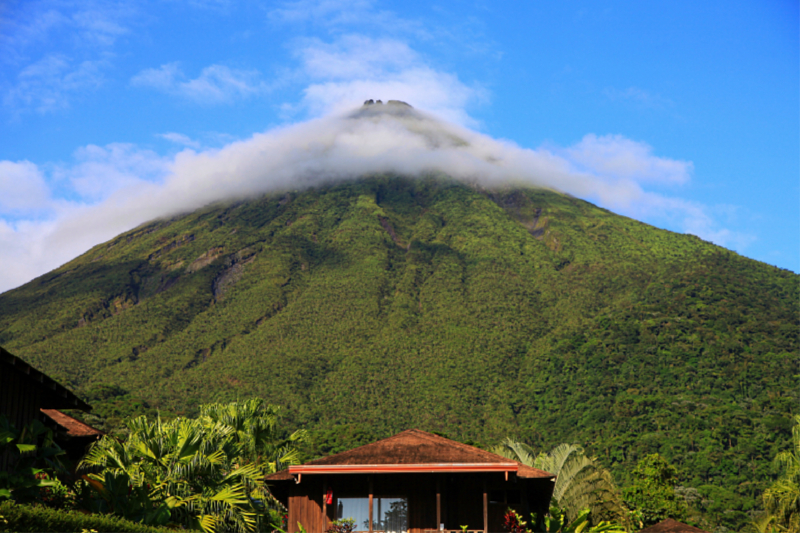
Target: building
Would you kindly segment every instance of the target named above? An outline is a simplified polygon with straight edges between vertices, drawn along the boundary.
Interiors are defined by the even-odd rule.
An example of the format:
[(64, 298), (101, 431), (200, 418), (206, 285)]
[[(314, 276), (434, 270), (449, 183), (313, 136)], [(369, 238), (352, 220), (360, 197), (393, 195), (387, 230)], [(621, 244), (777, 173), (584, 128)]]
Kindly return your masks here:
[[(17, 429), (21, 429), (33, 420), (38, 419), (55, 431), (56, 443), (64, 444), (64, 440), (59, 438), (59, 431), (64, 438), (70, 437), (70, 430), (63, 427), (56, 418), (60, 414), (59, 420), (75, 419), (54, 410), (63, 409), (77, 409), (89, 412), (91, 407), (62, 385), (17, 357), (0, 347), (0, 411)], [(10, 457), (0, 455), (0, 471), (9, 467)], [(79, 436), (87, 442), (97, 439), (99, 432), (90, 427), (96, 434), (89, 438), (84, 434)], [(72, 441), (72, 447), (84, 441), (80, 439)]]
[(104, 433), (78, 420), (71, 416), (56, 409), (40, 409), (45, 418), (45, 425), (54, 431), (54, 440), (66, 453), (67, 458), (76, 465), (82, 459), (90, 445), (101, 438)]
[(272, 494), (288, 508), (288, 533), (299, 532), (298, 522), (310, 533), (323, 533), (331, 521), (341, 518), (354, 518), (357, 530), (367, 532), (423, 533), (437, 531), (461, 531), (462, 526), (485, 533), (502, 531), (502, 518), (510, 506), (522, 514), (547, 511), (554, 486), (554, 475), (480, 449), (419, 430), (411, 429), (377, 442), (280, 471), (266, 478)]

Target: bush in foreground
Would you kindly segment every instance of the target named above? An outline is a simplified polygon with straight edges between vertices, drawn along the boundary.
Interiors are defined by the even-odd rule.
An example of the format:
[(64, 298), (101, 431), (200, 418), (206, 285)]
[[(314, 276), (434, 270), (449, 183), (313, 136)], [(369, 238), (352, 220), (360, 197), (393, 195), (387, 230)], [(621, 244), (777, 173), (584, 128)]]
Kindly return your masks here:
[(93, 530), (98, 533), (113, 532), (138, 533), (174, 533), (173, 530), (152, 527), (108, 515), (86, 514), (76, 511), (58, 510), (39, 505), (23, 505), (8, 501), (0, 504), (0, 532), (79, 532), (85, 530)]

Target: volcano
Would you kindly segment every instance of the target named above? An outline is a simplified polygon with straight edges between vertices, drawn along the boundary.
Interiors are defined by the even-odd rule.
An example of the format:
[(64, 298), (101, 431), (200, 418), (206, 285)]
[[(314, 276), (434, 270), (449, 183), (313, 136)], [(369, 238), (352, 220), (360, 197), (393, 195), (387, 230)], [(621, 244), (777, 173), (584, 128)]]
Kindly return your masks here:
[[(798, 405), (798, 275), (751, 260), (695, 237), (654, 228), (546, 187), (500, 180), (518, 164), (461, 131), (434, 122), (404, 103), (370, 104), (338, 120), (346, 125), (326, 143), (305, 146), (305, 154), (313, 153), (303, 181), (286, 172), (266, 194), (249, 178), (231, 189), (231, 197), (197, 208), (180, 200), (174, 213), (124, 232), (53, 271), (0, 296), (0, 345), (77, 392), (96, 408), (94, 423), (112, 430), (122, 416), (155, 410), (168, 414), (195, 414), (200, 403), (258, 396), (282, 407), (286, 425), (307, 427), (317, 436), (315, 453), (325, 453), (414, 427), (488, 445), (510, 435), (543, 450), (561, 442), (581, 442), (622, 478), (644, 454), (660, 452), (682, 471), (685, 485), (715, 498), (720, 507), (706, 510), (733, 522), (748, 519), (740, 504), (752, 500), (769, 474), (769, 459), (790, 441), (791, 415)], [(348, 128), (376, 132), (375, 145), (357, 147), (363, 158), (357, 176), (324, 171), (325, 162), (344, 157)], [(404, 143), (387, 159), (386, 130)], [(450, 154), (434, 165), (424, 157), (433, 150)], [(237, 167), (248, 174), (265, 155)], [(453, 173), (444, 172), (441, 161), (453, 161)]]

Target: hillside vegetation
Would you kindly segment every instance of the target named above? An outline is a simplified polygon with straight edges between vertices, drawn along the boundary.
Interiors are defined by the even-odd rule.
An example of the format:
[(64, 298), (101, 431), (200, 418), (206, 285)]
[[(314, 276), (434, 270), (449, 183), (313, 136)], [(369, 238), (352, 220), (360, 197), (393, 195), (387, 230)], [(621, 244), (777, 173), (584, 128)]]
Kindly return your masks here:
[(692, 236), (662, 231), (559, 193), (529, 188), (486, 190), (443, 178), (413, 179), (383, 176), (207, 208), (132, 230), (20, 288), (0, 295), (0, 344), (84, 396), (109, 428), (126, 415), (151, 412), (196, 414), (198, 404), (258, 396), (283, 407), (287, 427), (305, 427), (318, 437), (311, 453), (326, 453), (412, 427), (445, 433), (454, 438), (491, 445), (509, 436), (545, 451), (562, 442), (580, 443), (615, 473), (623, 487), (637, 460), (657, 451), (678, 468), (684, 496), (707, 522), (741, 528), (770, 476), (770, 459), (790, 442), (791, 420), (798, 407), (798, 275), (742, 257)]

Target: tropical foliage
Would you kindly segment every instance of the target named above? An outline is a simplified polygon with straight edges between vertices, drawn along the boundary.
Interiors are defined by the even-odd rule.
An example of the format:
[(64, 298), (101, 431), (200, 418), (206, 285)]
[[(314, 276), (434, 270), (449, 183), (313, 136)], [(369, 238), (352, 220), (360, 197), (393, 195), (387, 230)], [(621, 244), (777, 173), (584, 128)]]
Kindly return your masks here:
[(115, 238), (22, 287), (0, 295), (0, 344), (87, 398), (100, 418), (91, 422), (111, 431), (130, 415), (198, 416), (200, 404), (255, 396), (286, 409), (289, 423), (325, 438), (303, 450), (310, 455), (346, 448), (411, 427), (447, 433), (458, 440), (491, 443), (511, 434), (541, 450), (566, 442), (580, 442), (625, 485), (640, 458), (659, 452), (682, 472), (681, 486), (696, 491), (710, 524), (740, 529), (749, 519), (771, 477), (770, 458), (788, 446), (800, 396), (797, 388), (800, 285), (796, 274), (753, 261), (691, 236), (662, 231), (555, 192), (529, 188), (488, 190), (440, 178), (410, 179), (380, 176), (220, 205), (144, 225)]
[(762, 497), (766, 514), (766, 518), (761, 520), (765, 526), (774, 525), (778, 531), (792, 532), (800, 531), (800, 414), (795, 419), (795, 424), (792, 430), (793, 434), (792, 449), (779, 452), (774, 460), (774, 465), (780, 472), (779, 476), (764, 492)]
[(511, 533), (526, 533), (527, 529), (526, 527), (527, 523), (518, 512), (513, 509), (509, 508), (503, 518), (503, 527), (506, 532)]
[(67, 469), (64, 463), (65, 453), (53, 440), (53, 433), (38, 420), (34, 419), (19, 431), (4, 415), (0, 414), (0, 457), (5, 456), (9, 462), (9, 469), (0, 471), (0, 501), (6, 499), (24, 503), (35, 502), (49, 504), (57, 504), (64, 487), (55, 477), (54, 473), (66, 473)]
[[(558, 522), (576, 522), (582, 515), (588, 526), (590, 515), (591, 523), (598, 524), (604, 521), (622, 524), (627, 524), (628, 512), (614, 483), (611, 473), (594, 459), (586, 456), (582, 447), (574, 444), (561, 444), (549, 452), (537, 455), (528, 445), (506, 438), (502, 443), (491, 450), (495, 453), (516, 460), (525, 464), (557, 475), (552, 498), (554, 508), (563, 519)], [(556, 517), (552, 516), (548, 519), (555, 523)]]
[(200, 406), (200, 419), (208, 425), (214, 424), (233, 429), (240, 454), (234, 458), (235, 462), (243, 464), (249, 462), (255, 463), (269, 473), (274, 473), (290, 465), (299, 463), (299, 456), (296, 446), (307, 441), (307, 430), (298, 430), (285, 438), (281, 438), (281, 431), (278, 425), (280, 408), (272, 405), (266, 405), (262, 399), (254, 398), (240, 402), (208, 404)]
[(356, 527), (355, 520), (351, 518), (343, 518), (332, 521), (325, 533), (352, 533)]
[(564, 510), (556, 506), (551, 506), (548, 514), (544, 516), (542, 531), (544, 533), (623, 533), (627, 530), (620, 524), (605, 521), (601, 521), (593, 524), (589, 520), (591, 512), (589, 509), (584, 509), (574, 514), (574, 518), (570, 519)]
[(551, 506), (549, 512), (539, 520), (532, 530), (527, 527), (527, 522), (522, 519), (521, 515), (512, 509), (508, 510), (503, 519), (504, 530), (510, 533), (530, 533), (534, 532), (549, 533), (625, 533), (626, 529), (621, 525), (605, 521), (601, 521), (593, 525), (589, 522), (590, 509), (584, 509), (574, 514), (574, 518), (568, 519), (565, 511), (557, 506)]
[(303, 432), (294, 433), (289, 439), (279, 439), (276, 423), (277, 408), (263, 404), (262, 400), (250, 400), (245, 402), (201, 406), (201, 417), (196, 419), (178, 418), (168, 421), (140, 417), (127, 422), (128, 435), (124, 442), (108, 435), (93, 446), (82, 462), (80, 467), (101, 472), (88, 474), (89, 482), (96, 492), (93, 511), (111, 513), (147, 524), (165, 524), (172, 522), (209, 532), (220, 531), (246, 532), (264, 530), (270, 523), (269, 507), (276, 507), (264, 483), (264, 477), (282, 464), (292, 464), (296, 459), (296, 453), (288, 443), (303, 439)]

